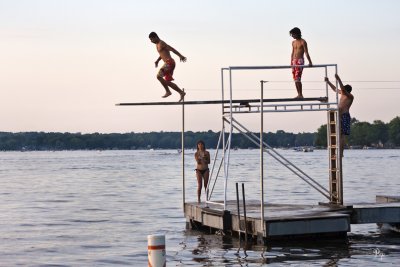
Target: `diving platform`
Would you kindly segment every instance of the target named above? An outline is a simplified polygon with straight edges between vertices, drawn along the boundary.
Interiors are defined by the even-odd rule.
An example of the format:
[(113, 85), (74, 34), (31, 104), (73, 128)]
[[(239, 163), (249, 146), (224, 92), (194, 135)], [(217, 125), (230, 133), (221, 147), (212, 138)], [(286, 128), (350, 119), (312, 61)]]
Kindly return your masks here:
[[(116, 106), (159, 106), (180, 105), (199, 105), (222, 104), (228, 104), (233, 103), (231, 104), (247, 105), (251, 103), (260, 103), (261, 99), (243, 99), (239, 100), (212, 100), (192, 101), (170, 102), (162, 101), (164, 102), (148, 102), (126, 103), (117, 103)], [(312, 101), (327, 102), (327, 97), (314, 97), (310, 98), (304, 98), (300, 99), (296, 98), (281, 98), (267, 99), (263, 99), (263, 102), (271, 103), (280, 102), (299, 102)]]
[[(182, 205), (188, 228), (214, 230), (234, 234), (249, 236), (263, 241), (273, 239), (297, 238), (320, 236), (345, 237), (351, 229), (351, 224), (362, 224), (367, 223), (388, 224), (395, 226), (400, 224), (400, 197), (379, 196), (376, 203), (344, 204), (342, 159), (340, 151), (341, 143), (341, 120), (338, 109), (339, 99), (338, 90), (329, 98), (329, 87), (325, 82), (325, 96), (321, 97), (301, 98), (272, 98), (264, 97), (264, 86), (271, 86), (270, 82), (261, 79), (260, 84), (259, 98), (253, 99), (235, 99), (233, 87), (233, 75), (240, 71), (257, 70), (290, 69), (294, 66), (233, 66), (221, 69), (221, 100), (186, 101), (178, 102), (171, 101), (127, 103), (119, 103), (115, 106), (180, 106), (182, 111), (181, 151), (182, 161)], [(320, 183), (324, 179), (315, 179), (297, 166), (294, 159), (289, 159), (268, 144), (266, 140), (264, 124), (269, 122), (264, 119), (264, 113), (271, 112), (301, 112), (304, 111), (322, 111), (327, 120), (327, 158), (329, 162), (329, 166), (325, 175), (329, 188)], [(185, 142), (185, 109), (192, 105), (212, 105), (219, 103), (222, 107), (221, 121), (222, 125), (214, 156), (211, 162), (210, 174), (205, 196), (205, 202), (195, 203), (186, 201)], [(230, 164), (232, 139), (235, 138), (232, 131), (237, 131), (260, 149), (260, 161), (255, 163), (260, 169), (258, 180), (260, 184), (258, 198), (245, 202), (244, 184), (242, 183), (243, 203), (239, 203), (238, 188), (236, 183), (236, 200), (228, 199), (228, 192), (232, 194)], [(318, 192), (324, 199), (324, 203), (319, 202), (320, 198), (315, 200), (316, 205), (294, 204), (278, 204), (265, 201), (264, 183), (269, 177), (265, 173), (265, 153), (270, 156), (298, 178)], [(250, 130), (239, 113), (253, 113), (258, 114), (260, 128), (257, 133)], [(302, 67), (311, 68), (315, 71), (322, 70), (321, 77), (328, 77), (328, 69), (337, 74), (337, 64), (325, 64)], [(216, 185), (218, 190), (213, 191)]]

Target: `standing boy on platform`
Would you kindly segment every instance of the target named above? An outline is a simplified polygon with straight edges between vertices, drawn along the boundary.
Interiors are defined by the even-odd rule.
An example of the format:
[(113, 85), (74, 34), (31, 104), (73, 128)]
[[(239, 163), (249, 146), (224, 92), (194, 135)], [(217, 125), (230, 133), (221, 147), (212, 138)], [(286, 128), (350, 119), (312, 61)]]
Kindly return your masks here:
[(157, 75), (157, 78), (163, 86), (165, 88), (166, 92), (163, 98), (165, 98), (171, 95), (171, 92), (168, 87), (169, 87), (176, 91), (180, 94), (180, 98), (179, 102), (183, 101), (184, 97), (186, 93), (177, 86), (177, 85), (171, 81), (174, 80), (172, 76), (175, 66), (175, 61), (171, 56), (170, 51), (174, 52), (179, 57), (181, 62), (185, 62), (187, 58), (182, 55), (176, 50), (161, 40), (155, 32), (151, 32), (149, 35), (149, 39), (150, 39), (152, 43), (156, 44), (156, 47), (159, 54), (159, 58), (155, 61), (155, 65), (156, 69), (161, 58), (163, 60), (164, 64), (160, 69)]
[(341, 95), (338, 106), (339, 111), (339, 115), (341, 123), (341, 133), (340, 137), (341, 151), (341, 157), (343, 157), (344, 144), (345, 140), (345, 135), (350, 135), (350, 127), (351, 119), (349, 111), (355, 97), (351, 94), (352, 88), (350, 85), (343, 85), (343, 84), (338, 74), (335, 74), (335, 78), (336, 78), (340, 86), (340, 90), (337, 90), (336, 86), (331, 83), (327, 77), (325, 77), (325, 80), (332, 89), (336, 92)]
[(291, 64), (292, 68), (293, 78), (295, 82), (297, 93), (298, 95), (294, 98), (300, 99), (304, 98), (302, 92), (302, 86), (301, 79), (303, 68), (299, 65), (304, 65), (304, 54), (305, 54), (309, 63), (309, 66), (312, 66), (312, 62), (308, 50), (307, 42), (302, 38), (301, 32), (299, 28), (296, 27), (290, 30), (290, 35), (295, 39), (292, 43)]

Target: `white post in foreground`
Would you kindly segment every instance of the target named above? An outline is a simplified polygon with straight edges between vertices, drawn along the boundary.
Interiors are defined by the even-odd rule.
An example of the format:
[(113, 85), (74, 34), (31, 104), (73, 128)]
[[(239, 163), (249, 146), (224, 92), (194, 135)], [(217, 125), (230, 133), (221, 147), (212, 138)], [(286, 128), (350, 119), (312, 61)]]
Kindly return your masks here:
[(165, 267), (166, 265), (166, 257), (165, 240), (165, 236), (163, 235), (148, 235), (148, 267)]

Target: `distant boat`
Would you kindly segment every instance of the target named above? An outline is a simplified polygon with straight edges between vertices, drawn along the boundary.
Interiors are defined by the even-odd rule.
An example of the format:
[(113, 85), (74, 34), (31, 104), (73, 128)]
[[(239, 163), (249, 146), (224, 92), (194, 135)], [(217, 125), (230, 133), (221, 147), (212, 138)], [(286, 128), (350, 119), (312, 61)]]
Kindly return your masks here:
[(307, 146), (308, 147), (303, 147), (302, 150), (304, 152), (313, 152), (313, 147)]
[(301, 147), (294, 147), (293, 150), (297, 152), (313, 152), (314, 148), (315, 147), (309, 146), (305, 146)]

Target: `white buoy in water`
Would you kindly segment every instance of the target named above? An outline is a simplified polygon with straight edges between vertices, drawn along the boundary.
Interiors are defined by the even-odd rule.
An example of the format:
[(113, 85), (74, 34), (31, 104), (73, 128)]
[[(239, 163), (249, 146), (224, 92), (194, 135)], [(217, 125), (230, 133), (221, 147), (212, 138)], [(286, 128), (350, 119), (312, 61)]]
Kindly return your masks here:
[(148, 235), (148, 267), (165, 267), (166, 265), (166, 255), (165, 240), (165, 236), (163, 235)]

